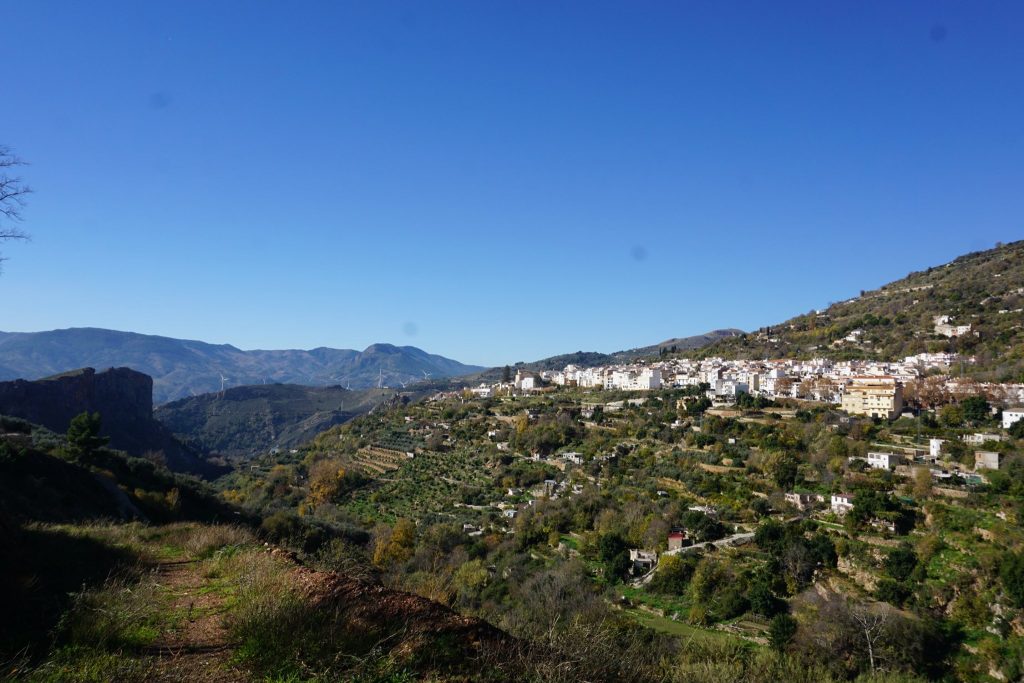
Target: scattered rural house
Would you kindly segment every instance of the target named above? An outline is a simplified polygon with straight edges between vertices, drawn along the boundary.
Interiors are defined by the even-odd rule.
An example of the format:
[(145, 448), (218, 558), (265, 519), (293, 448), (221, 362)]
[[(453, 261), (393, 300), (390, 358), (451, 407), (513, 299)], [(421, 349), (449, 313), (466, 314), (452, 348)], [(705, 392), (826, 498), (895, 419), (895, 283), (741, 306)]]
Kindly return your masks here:
[(816, 494), (791, 492), (784, 495), (785, 500), (799, 510), (803, 511), (814, 506), (814, 503), (823, 502), (823, 496)]
[(972, 329), (970, 324), (957, 326), (952, 324), (952, 320), (951, 316), (944, 315), (942, 316), (935, 316), (933, 319), (935, 333), (939, 335), (951, 338), (965, 335), (969, 333)]
[(996, 452), (986, 451), (975, 451), (975, 470), (986, 469), (998, 470), (1001, 464), (1002, 454)]
[(904, 456), (892, 453), (880, 452), (869, 452), (867, 455), (867, 461), (870, 468), (877, 469), (891, 470), (904, 461)]
[(629, 558), (632, 565), (632, 572), (640, 574), (644, 574), (650, 571), (657, 563), (657, 555), (653, 552), (637, 549), (629, 549)]
[(673, 531), (667, 536), (668, 550), (673, 551), (679, 550), (687, 544), (687, 539), (686, 534), (682, 531)]
[(1002, 416), (1002, 425), (1003, 429), (1009, 429), (1014, 424), (1024, 418), (1024, 408), (1017, 408), (1013, 409), (1008, 409), (1003, 411)]
[(896, 524), (892, 521), (876, 517), (871, 520), (870, 524), (872, 527), (892, 533), (896, 533)]
[(929, 441), (929, 453), (928, 457), (933, 460), (937, 459), (941, 456), (942, 444), (946, 442), (942, 439), (936, 438), (931, 438)]
[(530, 493), (535, 497), (540, 498), (554, 498), (555, 496), (558, 485), (556, 480), (549, 479), (544, 481), (532, 489)]
[(853, 508), (853, 494), (832, 494), (831, 496), (830, 507), (833, 512), (839, 515), (844, 515)]
[(1002, 442), (1009, 438), (1005, 435), (999, 434), (977, 433), (966, 435), (960, 437), (964, 442), (973, 445), (981, 445), (987, 442)]
[(470, 389), (473, 395), (478, 398), (491, 398), (494, 394), (494, 388), (485, 384), (481, 384), (477, 387)]
[(561, 458), (567, 462), (578, 465), (582, 465), (584, 461), (582, 453), (574, 452), (568, 452), (560, 455)]
[(519, 370), (516, 374), (514, 386), (517, 390), (530, 392), (539, 389), (542, 385), (542, 381), (539, 375), (535, 373)]

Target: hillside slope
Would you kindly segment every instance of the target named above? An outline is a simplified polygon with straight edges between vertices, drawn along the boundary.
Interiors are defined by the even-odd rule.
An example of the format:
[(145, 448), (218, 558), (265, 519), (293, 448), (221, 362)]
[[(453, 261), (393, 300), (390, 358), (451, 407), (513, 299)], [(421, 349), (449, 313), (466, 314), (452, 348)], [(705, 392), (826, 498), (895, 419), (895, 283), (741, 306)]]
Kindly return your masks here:
[[(978, 363), (968, 369), (980, 378), (1002, 381), (1024, 381), (1024, 240), (965, 255), (949, 263), (932, 267), (849, 299), (739, 337), (721, 340), (700, 350), (698, 357), (763, 358), (824, 356), (836, 359), (893, 359), (924, 352), (954, 352), (976, 356)], [(948, 315), (950, 326), (970, 326), (970, 331), (952, 338), (936, 332), (935, 317)]]
[[(27, 631), (12, 611), (0, 615), (0, 661), (0, 677), (29, 672), (28, 680), (225, 681), (285, 680), (436, 681), (440, 682), (536, 680), (531, 669), (557, 665), (541, 656), (524, 657), (528, 646), (478, 618), (462, 616), (441, 604), (342, 573), (299, 566), (290, 552), (265, 547), (245, 528), (191, 523), (177, 523), (150, 527), (135, 524), (41, 525), (15, 531), (11, 543), (20, 551), (16, 560), (0, 563), (0, 577), (8, 579), (0, 592), (18, 612), (31, 611), (32, 618)], [(41, 565), (56, 554), (55, 544), (62, 540), (78, 563), (67, 578)], [(54, 605), (47, 598), (59, 590), (73, 591), (74, 599)]]
[(366, 412), (396, 393), (391, 390), (374, 390), (350, 391), (340, 387), (309, 387), (291, 384), (269, 384), (230, 388), (220, 392), (182, 399), (160, 406), (154, 416), (180, 438), (203, 450), (231, 457), (242, 457), (274, 447), (289, 448), (310, 440), (322, 431)]
[(203, 342), (93, 328), (73, 328), (36, 333), (0, 333), (0, 380), (21, 378), (35, 379), (82, 367), (130, 367), (154, 378), (154, 399), (158, 403), (220, 390), (223, 376), (228, 387), (275, 382), (321, 386), (338, 385), (355, 388), (370, 388), (382, 381), (388, 387), (423, 379), (425, 375), (438, 378), (470, 374), (483, 369), (429, 353), (415, 347), (374, 344), (362, 351), (321, 347), (310, 350), (260, 350), (244, 351), (230, 345), (216, 345)]

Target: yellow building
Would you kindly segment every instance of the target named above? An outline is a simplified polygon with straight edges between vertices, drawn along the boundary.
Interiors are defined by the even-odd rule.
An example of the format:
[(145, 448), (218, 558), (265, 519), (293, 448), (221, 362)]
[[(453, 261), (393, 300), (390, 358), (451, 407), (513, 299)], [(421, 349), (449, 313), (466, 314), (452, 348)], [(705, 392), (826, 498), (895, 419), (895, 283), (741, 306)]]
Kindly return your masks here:
[(863, 415), (888, 419), (893, 419), (901, 413), (903, 408), (903, 386), (893, 377), (878, 376), (880, 377), (854, 377), (846, 387), (842, 397), (841, 404), (842, 409), (851, 414)]

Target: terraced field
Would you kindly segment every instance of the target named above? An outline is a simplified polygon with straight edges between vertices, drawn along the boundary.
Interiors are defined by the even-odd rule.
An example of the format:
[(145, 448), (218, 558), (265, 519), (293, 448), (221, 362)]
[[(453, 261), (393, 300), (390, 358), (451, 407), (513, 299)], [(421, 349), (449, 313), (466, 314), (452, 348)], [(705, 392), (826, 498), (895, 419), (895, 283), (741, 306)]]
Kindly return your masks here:
[(398, 469), (409, 460), (407, 453), (373, 446), (359, 449), (351, 461), (351, 465), (365, 475), (376, 478)]
[[(454, 504), (460, 501), (460, 491), (467, 486), (486, 486), (489, 481), (486, 473), (487, 457), (475, 451), (460, 449), (446, 453), (427, 451), (417, 453), (413, 459), (405, 458), (400, 466), (385, 470), (387, 460), (374, 461), (374, 465), (382, 469), (377, 485), (361, 489), (345, 507), (362, 519), (390, 521), (403, 517), (417, 518), (452, 517), (456, 509)], [(459, 508), (461, 516), (465, 515), (465, 509)]]

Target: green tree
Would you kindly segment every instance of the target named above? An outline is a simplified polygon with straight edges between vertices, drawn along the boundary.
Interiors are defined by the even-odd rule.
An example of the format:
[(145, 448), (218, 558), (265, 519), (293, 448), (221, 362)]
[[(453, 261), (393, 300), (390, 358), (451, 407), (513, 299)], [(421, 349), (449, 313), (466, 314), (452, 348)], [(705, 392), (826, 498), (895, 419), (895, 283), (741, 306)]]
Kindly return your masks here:
[(954, 428), (962, 426), (964, 421), (963, 409), (959, 406), (950, 404), (943, 407), (940, 411), (940, 420), (943, 426)]
[(512, 380), (511, 370), (510, 366), (505, 365), (502, 372), (502, 383), (508, 383)]
[(649, 589), (654, 592), (666, 594), (679, 595), (685, 594), (699, 559), (697, 555), (691, 554), (686, 556), (674, 555), (663, 555), (659, 560), (657, 570), (649, 585)]
[(629, 569), (629, 558), (627, 545), (624, 539), (617, 533), (608, 533), (601, 537), (598, 544), (599, 556), (605, 567), (605, 576), (610, 580), (618, 580), (625, 577)]
[(795, 635), (797, 628), (797, 622), (791, 615), (782, 613), (775, 616), (771, 621), (769, 625), (769, 641), (772, 648), (780, 652), (784, 651)]
[(895, 580), (900, 582), (907, 581), (917, 566), (918, 559), (916, 554), (908, 544), (903, 544), (890, 552), (885, 559), (883, 564), (885, 572)]
[(707, 397), (702, 397), (697, 400), (686, 404), (686, 410), (687, 414), (694, 416), (702, 414), (708, 409), (712, 407), (712, 403)]
[(1024, 607), (1024, 553), (1007, 553), (1004, 557), (1000, 569), (1000, 577), (1004, 587), (1015, 606), (1019, 608)]
[(748, 593), (748, 598), (751, 609), (754, 613), (770, 619), (785, 609), (785, 603), (776, 596), (773, 591), (767, 580), (763, 579), (759, 579), (752, 584)]
[(964, 419), (970, 422), (976, 423), (980, 423), (988, 420), (991, 414), (989, 402), (982, 396), (971, 396), (961, 401), (960, 406)]
[(799, 460), (793, 454), (782, 452), (775, 452), (767, 455), (762, 462), (762, 468), (775, 482), (780, 488), (788, 490), (795, 485), (798, 475)]
[(90, 413), (86, 411), (74, 417), (70, 422), (66, 437), (69, 443), (71, 452), (76, 456), (82, 458), (90, 458), (101, 448), (107, 444), (109, 439), (99, 435), (101, 427), (101, 416), (99, 412)]

